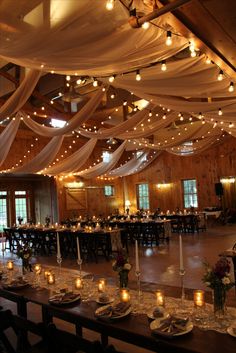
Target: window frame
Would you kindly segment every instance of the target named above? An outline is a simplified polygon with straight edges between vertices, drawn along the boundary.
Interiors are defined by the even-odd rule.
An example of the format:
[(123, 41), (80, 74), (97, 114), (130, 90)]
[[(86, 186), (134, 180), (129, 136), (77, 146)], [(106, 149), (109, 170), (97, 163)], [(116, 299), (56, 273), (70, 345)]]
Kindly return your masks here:
[[(137, 205), (139, 210), (142, 209), (145, 211), (149, 210), (150, 208), (150, 191), (149, 184), (147, 183), (140, 183), (136, 184), (136, 191)], [(140, 186), (147, 186), (147, 195), (140, 195)], [(145, 198), (147, 202), (146, 206), (145, 204)], [(139, 201), (143, 200), (142, 201), (142, 202)], [(149, 207), (144, 207), (147, 206)]]
[[(198, 208), (199, 204), (198, 199), (198, 194), (197, 179), (193, 178), (189, 179), (184, 179), (182, 180), (182, 184), (183, 202), (184, 208), (186, 209), (191, 207)], [(186, 192), (185, 186), (185, 182), (189, 182), (190, 181), (195, 181), (195, 184), (196, 192)], [(185, 197), (189, 197), (188, 200), (189, 205), (186, 205), (185, 198)], [(189, 202), (191, 199), (195, 201), (193, 202), (191, 202), (191, 205)], [(188, 187), (189, 189), (189, 186)]]
[[(104, 196), (107, 197), (111, 197), (115, 196), (115, 189), (114, 185), (108, 184), (110, 185), (104, 185)], [(110, 187), (112, 192), (110, 193), (112, 194), (106, 194), (106, 188), (109, 187)]]

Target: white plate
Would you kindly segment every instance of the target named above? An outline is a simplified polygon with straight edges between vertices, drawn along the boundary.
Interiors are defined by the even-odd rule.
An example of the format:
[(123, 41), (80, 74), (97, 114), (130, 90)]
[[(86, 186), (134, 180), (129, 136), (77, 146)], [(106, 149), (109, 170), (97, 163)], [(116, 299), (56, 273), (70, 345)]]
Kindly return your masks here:
[[(97, 316), (98, 318), (103, 319), (108, 319), (115, 320), (125, 317), (131, 313), (131, 305), (126, 312), (118, 316), (110, 316), (112, 317), (100, 316), (102, 317)], [(110, 305), (106, 305), (106, 306), (99, 307), (95, 312), (95, 316), (105, 309), (110, 307)]]
[[(234, 337), (236, 337), (236, 332), (234, 334), (233, 326), (232, 328), (231, 326), (227, 328), (227, 333)], [(236, 331), (236, 329), (234, 327), (235, 331)]]
[[(179, 336), (184, 335), (188, 333), (193, 330), (193, 325), (191, 321), (188, 321), (187, 325), (186, 330), (183, 331), (175, 334), (172, 335), (174, 336)], [(156, 319), (150, 323), (150, 328), (151, 330), (155, 330), (159, 328), (161, 325), (161, 321), (164, 319), (160, 318), (157, 318), (159, 319)]]
[(163, 310), (163, 316), (159, 318), (157, 318), (153, 316), (153, 311), (155, 310), (149, 310), (147, 313), (148, 318), (155, 320), (156, 319), (163, 319), (161, 320), (168, 318), (169, 314), (168, 312), (167, 314), (167, 312)]
[(96, 300), (96, 302), (99, 304), (106, 305), (111, 303), (114, 302), (114, 298), (111, 298), (111, 297), (106, 301), (100, 301), (98, 297)]
[(49, 299), (49, 303), (54, 305), (61, 306), (68, 305), (77, 301), (81, 299), (81, 297), (79, 293), (77, 296), (70, 300), (64, 301), (60, 301), (54, 300), (61, 297), (63, 297), (63, 294), (56, 294), (52, 296)]

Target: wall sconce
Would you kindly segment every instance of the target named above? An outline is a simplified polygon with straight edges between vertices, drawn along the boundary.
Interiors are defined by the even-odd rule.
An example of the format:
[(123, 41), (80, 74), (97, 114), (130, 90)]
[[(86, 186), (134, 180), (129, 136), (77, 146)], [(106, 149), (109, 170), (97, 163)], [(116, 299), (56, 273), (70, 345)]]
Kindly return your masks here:
[(171, 183), (158, 183), (157, 186), (158, 189), (165, 189), (171, 186)]
[(234, 177), (227, 177), (229, 178), (224, 178), (220, 179), (220, 182), (223, 183), (235, 183), (236, 178)]
[(129, 214), (129, 209), (131, 205), (131, 202), (128, 200), (126, 200), (125, 203), (125, 207), (127, 215)]

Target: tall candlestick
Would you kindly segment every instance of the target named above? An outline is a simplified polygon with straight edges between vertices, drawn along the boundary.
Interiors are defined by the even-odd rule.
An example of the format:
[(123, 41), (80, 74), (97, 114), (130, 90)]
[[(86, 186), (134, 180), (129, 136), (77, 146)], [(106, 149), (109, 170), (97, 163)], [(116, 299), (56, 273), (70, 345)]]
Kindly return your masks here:
[(138, 242), (139, 241), (135, 240), (135, 252), (136, 266), (136, 272), (140, 272), (139, 261), (138, 246)]
[(182, 241), (182, 237), (180, 233), (179, 238), (179, 259), (180, 267), (180, 271), (183, 271), (184, 269), (183, 260), (183, 256)]
[(77, 236), (77, 252), (78, 262), (82, 261), (81, 260), (80, 249), (79, 239)]
[(59, 237), (59, 233), (57, 231), (57, 258), (61, 258), (60, 243)]

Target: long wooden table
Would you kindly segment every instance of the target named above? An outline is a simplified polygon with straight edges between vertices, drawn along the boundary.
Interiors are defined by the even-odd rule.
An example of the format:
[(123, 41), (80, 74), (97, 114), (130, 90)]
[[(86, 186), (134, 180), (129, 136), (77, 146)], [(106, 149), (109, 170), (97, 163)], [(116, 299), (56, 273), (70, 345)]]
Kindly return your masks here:
[[(81, 334), (83, 327), (97, 332), (101, 334), (101, 340), (105, 345), (108, 341), (108, 337), (112, 337), (150, 350), (155, 352), (164, 353), (232, 353), (235, 349), (236, 339), (227, 334), (222, 334), (215, 331), (204, 331), (196, 327), (188, 334), (170, 339), (163, 338), (158, 336), (153, 336), (149, 326), (150, 322), (146, 315), (140, 314), (136, 315), (132, 314), (120, 320), (109, 322), (99, 320), (94, 316), (94, 312), (99, 305), (94, 301), (87, 303), (82, 302), (65, 307), (59, 307), (48, 304), (48, 300), (50, 293), (47, 289), (37, 290), (29, 286), (20, 290), (10, 291), (2, 288), (0, 283), (0, 296), (17, 303), (18, 311), (18, 315), (27, 316), (27, 303), (34, 303), (40, 305), (42, 309), (42, 316), (45, 323), (49, 322), (55, 317), (74, 324), (76, 327), (77, 334)], [(165, 287), (167, 295), (171, 293), (175, 296), (180, 294), (180, 289), (176, 287)]]

